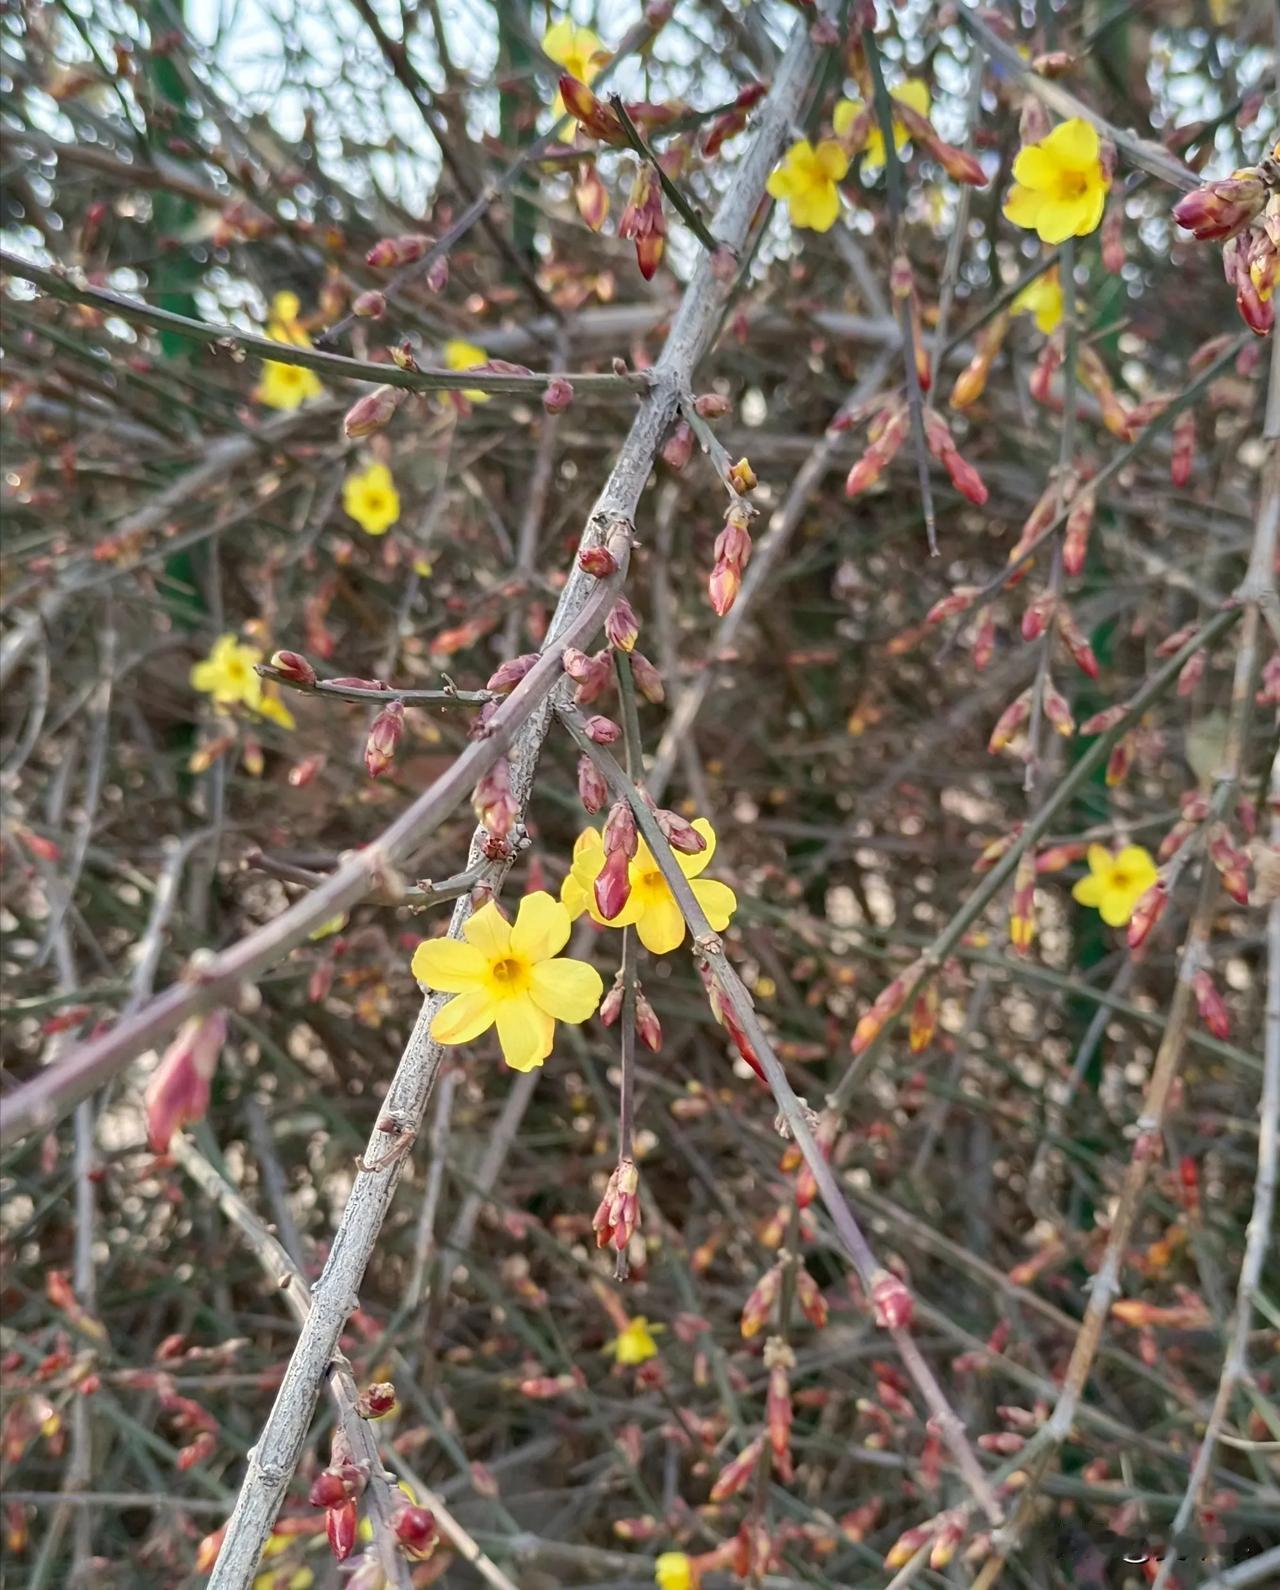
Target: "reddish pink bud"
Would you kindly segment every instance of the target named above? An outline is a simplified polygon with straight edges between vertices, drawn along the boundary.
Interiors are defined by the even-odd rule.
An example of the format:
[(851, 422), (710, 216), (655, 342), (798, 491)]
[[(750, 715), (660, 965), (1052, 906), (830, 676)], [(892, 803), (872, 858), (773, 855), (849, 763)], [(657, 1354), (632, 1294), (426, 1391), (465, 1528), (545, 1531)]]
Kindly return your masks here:
[(969, 609), (979, 592), (979, 586), (964, 586), (957, 589), (935, 602), (926, 615), (924, 622), (927, 626), (932, 626)]
[(593, 232), (600, 232), (609, 212), (609, 195), (594, 162), (585, 162), (580, 169), (573, 188), (574, 197), (579, 213), (584, 221)]
[(563, 101), (570, 115), (592, 136), (603, 142), (620, 147), (628, 141), (615, 111), (596, 97), (587, 86), (567, 73), (561, 76), (558, 84)]
[(620, 980), (614, 983), (604, 997), (599, 1008), (598, 1015), (602, 1024), (607, 1027), (613, 1026), (620, 1017), (624, 1000), (624, 991)]
[(1043, 708), (1046, 720), (1065, 738), (1075, 734), (1075, 722), (1066, 699), (1054, 685), (1051, 679), (1046, 679), (1043, 696)]
[(659, 671), (646, 657), (637, 650), (633, 650), (630, 657), (633, 678), (637, 688), (647, 701), (653, 704), (661, 704), (665, 698), (665, 691)]
[(358, 1531), (358, 1518), (357, 1505), (354, 1499), (348, 1499), (326, 1510), (326, 1533), (331, 1551), (337, 1561), (344, 1561), (351, 1553), (355, 1545)]
[(399, 237), (380, 239), (366, 255), (366, 263), (373, 268), (393, 268), (415, 262), (427, 252), (433, 243), (431, 238), (421, 234), (407, 234)]
[(349, 438), (357, 438), (369, 435), (383, 428), (387, 425), (406, 396), (405, 391), (400, 388), (383, 385), (364, 395), (355, 402), (344, 417), (343, 426), (345, 435)]
[(1192, 987), (1201, 1021), (1209, 1033), (1220, 1040), (1229, 1040), (1231, 1029), (1230, 1018), (1225, 1004), (1208, 970), (1201, 968), (1193, 974)]
[(657, 809), (655, 814), (659, 827), (673, 850), (690, 855), (699, 854), (707, 848), (707, 839), (691, 823), (675, 812), (665, 809)]
[(1191, 477), (1196, 446), (1196, 420), (1194, 411), (1189, 409), (1179, 414), (1174, 421), (1172, 431), (1172, 446), (1170, 464), (1170, 479), (1179, 490), (1187, 485)]
[(712, 392), (698, 395), (694, 401), (695, 412), (702, 418), (712, 420), (723, 417), (732, 411), (732, 402), (727, 396)]
[(1029, 688), (1008, 705), (995, 724), (988, 743), (988, 750), (994, 754), (1006, 749), (1011, 743), (1018, 732), (1029, 721), (1031, 710), (1031, 692)]
[(639, 838), (633, 811), (628, 801), (619, 799), (611, 808), (602, 835), (603, 847), (606, 853), (620, 852), (629, 860), (637, 854)]
[(716, 562), (709, 577), (708, 592), (713, 610), (718, 617), (724, 617), (734, 606), (742, 584), (741, 567), (722, 559)]
[(910, 1325), (914, 1310), (914, 1303), (910, 1291), (902, 1281), (888, 1270), (880, 1269), (871, 1276), (870, 1297), (876, 1324), (883, 1329), (901, 1329)]
[(942, 461), (956, 489), (968, 500), (979, 507), (988, 500), (988, 490), (976, 468), (963, 458), (954, 448), (943, 455)]
[(340, 1505), (353, 1495), (353, 1486), (341, 1473), (334, 1469), (325, 1469), (318, 1474), (312, 1484), (308, 1498), (310, 1505), (317, 1508), (330, 1508)]
[(578, 555), (578, 564), (583, 571), (597, 578), (606, 578), (617, 572), (618, 563), (606, 546), (598, 545), (581, 549)]
[(743, 1308), (740, 1325), (741, 1334), (746, 1339), (750, 1339), (759, 1333), (768, 1319), (779, 1296), (784, 1265), (776, 1264), (761, 1275), (747, 1298)]
[(208, 1109), (211, 1079), (227, 1034), (227, 1020), (222, 1010), (191, 1018), (181, 1029), (149, 1080), (144, 1097), (149, 1143), (154, 1153), (165, 1153), (176, 1131), (203, 1118)]
[(1113, 787), (1124, 781), (1132, 764), (1135, 752), (1134, 735), (1126, 735), (1111, 749), (1105, 774), (1105, 782), (1108, 787)]
[(1118, 276), (1122, 273), (1126, 259), (1123, 230), (1124, 226), (1124, 213), (1123, 200), (1116, 196), (1108, 206), (1103, 219), (1100, 236), (1101, 256), (1104, 269), (1109, 275)]
[(1177, 683), (1177, 695), (1184, 697), (1190, 695), (1194, 692), (1203, 677), (1206, 667), (1206, 654), (1201, 650), (1192, 654), (1183, 665), (1179, 673)]
[(628, 202), (618, 223), (618, 235), (635, 241), (638, 266), (643, 277), (649, 281), (656, 272), (665, 248), (666, 223), (663, 209), (661, 188), (656, 171), (647, 163), (643, 163), (638, 170)]
[(1223, 885), (1229, 895), (1241, 905), (1248, 905), (1250, 860), (1246, 852), (1236, 845), (1228, 828), (1222, 823), (1215, 823), (1209, 834), (1207, 849), (1209, 857), (1219, 874)]
[(636, 1033), (649, 1050), (655, 1053), (661, 1050), (663, 1039), (662, 1029), (656, 1013), (647, 998), (641, 990), (637, 989), (636, 1006)]
[(552, 379), (543, 393), (542, 402), (545, 411), (550, 414), (559, 414), (569, 407), (574, 397), (573, 385), (567, 379), (558, 376)]
[(1080, 731), (1082, 735), (1096, 736), (1108, 732), (1124, 719), (1128, 711), (1127, 705), (1120, 703), (1091, 716), (1081, 727)]
[(1079, 574), (1084, 566), (1096, 503), (1094, 493), (1087, 489), (1074, 503), (1068, 513), (1062, 550), (1063, 568), (1068, 575), (1074, 576)]
[(789, 1370), (795, 1366), (795, 1356), (789, 1346), (779, 1338), (773, 1338), (766, 1344), (764, 1356), (769, 1375), (765, 1405), (766, 1430), (775, 1466), (781, 1479), (789, 1478), (791, 1469), (790, 1442), (793, 1413), (789, 1377)]
[(1166, 908), (1168, 903), (1167, 887), (1163, 879), (1158, 879), (1139, 899), (1128, 924), (1127, 941), (1130, 949), (1136, 950), (1145, 942)]
[(809, 1323), (820, 1330), (827, 1323), (828, 1315), (828, 1306), (825, 1298), (813, 1276), (802, 1263), (798, 1263), (795, 1272), (796, 1297), (801, 1309)]
[(601, 810), (608, 798), (608, 791), (603, 779), (589, 756), (583, 755), (578, 762), (578, 790), (580, 799), (586, 811), (593, 814)]
[(393, 1527), (396, 1539), (411, 1559), (420, 1560), (430, 1555), (436, 1543), (436, 1527), (433, 1514), (426, 1508), (411, 1504), (398, 1509), (394, 1518)]
[(373, 1382), (360, 1397), (358, 1407), (361, 1417), (375, 1420), (385, 1418), (395, 1411), (398, 1405), (395, 1387), (391, 1381)]
[(588, 656), (576, 648), (568, 648), (563, 654), (564, 671), (576, 682), (575, 701), (581, 705), (591, 704), (607, 688), (613, 677), (613, 667), (607, 651), (602, 651), (592, 656)]
[(1066, 605), (1060, 608), (1057, 617), (1059, 632), (1074, 662), (1088, 677), (1095, 679), (1099, 676), (1099, 664), (1091, 646), (1080, 630)]
[(433, 294), (440, 294), (448, 284), (450, 267), (448, 257), (439, 257), (429, 266), (423, 280), (428, 290)]
[(624, 596), (618, 598), (605, 621), (605, 634), (610, 645), (629, 653), (634, 649), (639, 633), (639, 622), (628, 599)]
[(712, 1487), (709, 1498), (712, 1504), (719, 1504), (742, 1490), (754, 1477), (764, 1445), (764, 1436), (757, 1436), (739, 1455), (723, 1468)]
[(610, 921), (621, 913), (627, 904), (631, 893), (628, 858), (622, 850), (615, 850), (607, 856), (603, 867), (594, 883), (594, 896), (600, 916), (606, 921)]
[(1256, 168), (1244, 168), (1228, 178), (1210, 182), (1179, 200), (1173, 208), (1173, 217), (1179, 226), (1191, 232), (1197, 240), (1223, 242), (1238, 235), (1258, 217), (1267, 201), (1268, 188)]
[(604, 1196), (594, 1215), (592, 1223), (598, 1247), (612, 1246), (619, 1253), (626, 1249), (640, 1224), (640, 1209), (638, 1195), (639, 1176), (634, 1162), (628, 1158), (622, 1158), (612, 1173)]
[(603, 715), (595, 715), (585, 719), (584, 731), (593, 742), (600, 745), (609, 745), (615, 743), (621, 738), (622, 730), (614, 721)]
[(1004, 1455), (1012, 1455), (1022, 1450), (1026, 1443), (1026, 1437), (1013, 1431), (983, 1433), (976, 1442), (980, 1449)]
[(369, 776), (375, 778), (382, 776), (392, 765), (404, 729), (405, 713), (403, 702), (398, 699), (392, 701), (375, 716), (370, 728), (364, 751), (364, 763)]
[(693, 431), (685, 420), (678, 420), (662, 445), (661, 457), (668, 467), (677, 472), (682, 472), (692, 458), (695, 442)]
[(384, 294), (376, 290), (369, 290), (358, 294), (352, 305), (352, 313), (359, 318), (380, 319), (386, 311), (387, 302)]
[(1024, 612), (1021, 623), (1021, 631), (1024, 641), (1033, 641), (1043, 634), (1054, 611), (1057, 601), (1056, 595), (1050, 591), (1044, 591), (1031, 600)]
[(486, 689), (500, 695), (505, 695), (514, 689), (523, 679), (538, 660), (538, 653), (534, 652), (503, 661), (487, 681)]
[(281, 650), (274, 653), (271, 658), (270, 665), (282, 679), (298, 686), (309, 688), (315, 685), (317, 678), (315, 670), (305, 657), (294, 651)]
[(519, 818), (519, 806), (511, 787), (510, 776), (510, 761), (502, 756), (475, 785), (472, 802), (477, 821), (496, 839), (505, 839)]

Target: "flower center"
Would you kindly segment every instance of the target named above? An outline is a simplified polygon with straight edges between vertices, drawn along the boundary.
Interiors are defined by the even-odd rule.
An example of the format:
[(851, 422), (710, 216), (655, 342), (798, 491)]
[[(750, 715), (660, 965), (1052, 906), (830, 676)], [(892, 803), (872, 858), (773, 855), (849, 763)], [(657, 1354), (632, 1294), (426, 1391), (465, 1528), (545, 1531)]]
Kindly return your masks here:
[(1132, 880), (1130, 876), (1125, 870), (1117, 868), (1112, 874), (1111, 886), (1118, 890), (1128, 890), (1132, 885)]
[(380, 493), (376, 492), (366, 493), (365, 504), (365, 509), (368, 514), (377, 514), (382, 512), (385, 503)]
[(505, 958), (493, 962), (491, 968), (491, 975), (495, 982), (504, 985), (511, 985), (523, 979), (525, 969), (523, 961), (513, 958)]
[(1077, 199), (1083, 196), (1087, 189), (1088, 184), (1086, 174), (1077, 170), (1064, 170), (1059, 173), (1057, 181), (1058, 195), (1061, 200)]
[(642, 874), (640, 882), (645, 889), (656, 891), (662, 889), (665, 881), (660, 870), (655, 868)]

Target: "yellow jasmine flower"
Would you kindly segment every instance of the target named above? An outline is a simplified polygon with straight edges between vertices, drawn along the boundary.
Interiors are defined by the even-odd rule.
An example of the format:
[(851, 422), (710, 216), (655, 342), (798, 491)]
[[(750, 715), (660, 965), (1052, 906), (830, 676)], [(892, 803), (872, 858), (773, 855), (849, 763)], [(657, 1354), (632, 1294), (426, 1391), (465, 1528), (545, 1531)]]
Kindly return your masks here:
[(840, 203), (837, 184), (848, 172), (849, 159), (838, 142), (830, 139), (820, 141), (815, 147), (805, 138), (791, 146), (782, 164), (768, 178), (767, 189), (770, 195), (786, 202), (792, 226), (825, 232), (833, 226), (839, 213)]
[(697, 1590), (698, 1578), (692, 1559), (684, 1552), (664, 1552), (656, 1559), (654, 1577), (659, 1590)]
[(541, 890), (523, 897), (512, 925), (490, 901), (464, 924), (465, 943), (445, 938), (423, 942), (415, 952), (411, 968), (419, 982), (434, 990), (455, 994), (436, 1014), (430, 1028), (431, 1038), (448, 1046), (472, 1042), (496, 1024), (504, 1060), (510, 1068), (524, 1072), (541, 1065), (553, 1049), (556, 1019), (578, 1025), (592, 1016), (604, 991), (600, 974), (588, 963), (558, 956), (570, 934), (570, 913), (547, 893)]
[(1011, 307), (1014, 314), (1028, 313), (1033, 315), (1037, 329), (1047, 336), (1056, 330), (1063, 318), (1063, 293), (1057, 268), (1040, 275), (1015, 296)]
[[(255, 1576), (252, 1582), (252, 1590), (309, 1590), (314, 1582), (313, 1570), (306, 1566), (299, 1566), (291, 1571), (278, 1568), (268, 1570)], [(288, 1543), (292, 1544), (298, 1537), (287, 1537)]]
[(400, 517), (400, 500), (389, 466), (379, 462), (373, 462), (365, 470), (348, 475), (343, 484), (343, 509), (368, 535), (381, 536)]
[[(562, 68), (567, 74), (588, 85), (592, 82), (609, 58), (609, 53), (602, 48), (601, 40), (591, 28), (576, 25), (569, 17), (551, 26), (543, 37), (541, 46), (544, 54)], [(562, 97), (558, 91), (553, 106), (553, 113), (557, 118), (564, 114), (565, 108)]]
[[(271, 408), (288, 411), (298, 408), (303, 402), (323, 395), (323, 386), (315, 372), (300, 366), (265, 360), (260, 383), (253, 394), (258, 401)], [(301, 347), (310, 347), (310, 339), (299, 322), (300, 302), (295, 293), (281, 292), (273, 296), (266, 334), (271, 340)]]
[(662, 1331), (664, 1327), (650, 1324), (644, 1316), (637, 1316), (631, 1320), (620, 1334), (608, 1346), (607, 1350), (613, 1353), (618, 1363), (625, 1366), (639, 1365), (658, 1355), (658, 1348), (653, 1335)]
[[(603, 839), (598, 829), (586, 829), (575, 843), (571, 871), (562, 884), (561, 899), (571, 918), (576, 919), (585, 909), (597, 924), (618, 927), (635, 925), (640, 942), (654, 954), (664, 954), (679, 947), (685, 938), (685, 922), (679, 908), (646, 843), (641, 839), (628, 870), (631, 895), (620, 914), (609, 920), (599, 914), (593, 886), (604, 865)], [(708, 920), (717, 933), (727, 927), (737, 905), (736, 896), (726, 884), (700, 877), (713, 857), (717, 838), (708, 820), (699, 817), (691, 826), (707, 840), (706, 849), (695, 855), (672, 852)]]
[(1104, 846), (1090, 845), (1087, 855), (1090, 874), (1075, 884), (1072, 897), (1080, 904), (1098, 909), (1105, 923), (1113, 927), (1121, 927), (1128, 923), (1141, 897), (1157, 881), (1158, 871), (1151, 854), (1142, 846), (1126, 846), (1113, 856)]
[[(932, 104), (927, 84), (923, 80), (910, 79), (890, 91), (891, 97), (922, 115), (927, 115)], [(843, 137), (866, 108), (864, 101), (844, 99), (837, 104), (832, 119), (837, 137)], [(885, 163), (885, 141), (877, 118), (874, 117), (863, 148), (866, 166), (872, 168), (882, 167)], [(895, 117), (893, 123), (895, 150), (901, 150), (909, 140), (910, 134), (901, 121)]]
[(265, 686), (255, 669), (263, 654), (258, 648), (240, 642), (234, 634), (223, 634), (214, 644), (208, 657), (192, 667), (189, 680), (194, 689), (211, 695), (217, 706), (242, 705), (260, 716), (265, 717), (287, 729), (295, 727), (295, 719), (279, 698), (275, 685)]
[(1018, 227), (1035, 231), (1045, 243), (1058, 244), (1073, 236), (1084, 236), (1096, 230), (1102, 218), (1109, 182), (1101, 163), (1098, 134), (1091, 124), (1077, 117), (1058, 125), (1041, 141), (1021, 148), (1013, 165), (1014, 183), (1002, 213)]
[[(467, 370), (486, 363), (489, 357), (482, 347), (464, 340), (452, 339), (444, 343), (443, 354), (444, 364), (447, 369), (455, 371)], [(488, 401), (490, 395), (480, 389), (463, 390), (462, 396), (475, 403)]]

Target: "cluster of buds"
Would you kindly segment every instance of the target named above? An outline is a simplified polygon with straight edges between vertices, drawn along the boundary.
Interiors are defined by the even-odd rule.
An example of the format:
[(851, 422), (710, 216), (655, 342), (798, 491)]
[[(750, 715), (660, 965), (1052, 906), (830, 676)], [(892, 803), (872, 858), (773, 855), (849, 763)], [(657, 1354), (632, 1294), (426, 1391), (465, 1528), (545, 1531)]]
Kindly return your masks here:
[(924, 412), (925, 437), (930, 453), (942, 463), (956, 489), (971, 502), (979, 507), (988, 500), (988, 490), (977, 470), (960, 455), (945, 419), (934, 408), (926, 408)]
[(433, 244), (433, 238), (424, 234), (407, 234), (400, 236), (379, 239), (366, 254), (366, 264), (375, 269), (396, 268), (416, 262), (424, 256)]
[(891, 262), (889, 281), (891, 296), (900, 316), (904, 315), (909, 329), (917, 378), (921, 392), (927, 392), (931, 384), (930, 361), (922, 339), (919, 301), (909, 260), (905, 254), (897, 254)]
[(594, 883), (594, 895), (597, 908), (606, 921), (616, 918), (624, 909), (630, 897), (631, 887), (628, 867), (638, 851), (638, 832), (630, 804), (625, 800), (619, 800), (611, 807), (603, 832), (604, 864)]
[(745, 129), (749, 110), (757, 104), (767, 91), (766, 83), (757, 82), (748, 85), (739, 92), (731, 107), (712, 122), (703, 141), (702, 153), (705, 159), (713, 158), (727, 140)]
[(662, 190), (656, 169), (646, 161), (640, 165), (626, 206), (618, 223), (618, 238), (634, 240), (639, 271), (646, 281), (654, 276), (664, 253), (667, 227), (662, 202)]
[(878, 1037), (887, 1024), (900, 1013), (915, 990), (926, 970), (922, 961), (917, 961), (905, 971), (890, 981), (857, 1023), (850, 1047), (855, 1056), (861, 1055)]
[[(661, 1048), (663, 1040), (662, 1028), (657, 1015), (639, 983), (635, 984), (635, 1028), (637, 1035), (651, 1052), (658, 1052)], [(608, 1027), (613, 1026), (620, 1018), (624, 1005), (623, 973), (620, 969), (613, 985), (601, 1003), (599, 1014), (602, 1024)]]
[(393, 700), (375, 716), (369, 730), (364, 750), (364, 765), (370, 777), (379, 778), (392, 766), (405, 726), (405, 710), (403, 702), (398, 698)]
[(191, 1019), (182, 1027), (149, 1080), (144, 1097), (149, 1143), (154, 1153), (166, 1153), (174, 1132), (203, 1118), (209, 1106), (210, 1085), (227, 1033), (226, 1013), (218, 1010)]
[(473, 807), (477, 820), (494, 840), (505, 840), (519, 819), (519, 804), (512, 789), (510, 761), (506, 756), (499, 758), (477, 783), (472, 796)]
[(884, 470), (896, 455), (907, 438), (909, 427), (909, 418), (906, 403), (899, 399), (892, 399), (879, 410), (870, 421), (867, 432), (869, 446), (852, 467), (846, 479), (845, 494), (849, 499), (861, 494), (877, 483)]
[(711, 604), (717, 616), (723, 617), (731, 610), (741, 589), (743, 573), (751, 556), (752, 542), (749, 530), (751, 511), (744, 502), (733, 501), (726, 512), (724, 527), (717, 537), (714, 548), (714, 563), (708, 586)]
[(640, 1225), (641, 1215), (638, 1195), (639, 1177), (635, 1162), (629, 1158), (622, 1158), (611, 1175), (604, 1195), (593, 1217), (592, 1223), (598, 1247), (610, 1246), (620, 1254), (626, 1250)]
[(382, 429), (388, 424), (407, 395), (406, 389), (382, 384), (359, 398), (346, 413), (343, 422), (343, 432), (349, 439), (362, 438)]
[(364, 1469), (356, 1464), (344, 1433), (339, 1431), (334, 1433), (329, 1466), (318, 1474), (312, 1484), (308, 1498), (310, 1505), (325, 1510), (326, 1533), (332, 1554), (339, 1561), (345, 1561), (356, 1545), (358, 1529), (357, 1499), (363, 1490), (367, 1479)]
[(1240, 169), (1227, 178), (1210, 181), (1179, 201), (1173, 211), (1175, 221), (1198, 240), (1223, 243), (1223, 268), (1228, 282), (1235, 290), (1238, 309), (1248, 328), (1265, 337), (1275, 323), (1274, 293), (1280, 278), (1280, 143), (1255, 166)]
[(614, 671), (610, 655), (607, 648), (589, 656), (577, 648), (569, 647), (563, 652), (562, 661), (565, 672), (575, 683), (574, 701), (579, 705), (590, 705), (600, 697), (613, 681)]
[(972, 357), (955, 381), (949, 401), (953, 408), (964, 409), (976, 402), (984, 392), (991, 369), (1004, 341), (1010, 321), (1009, 312), (1001, 312), (979, 333)]

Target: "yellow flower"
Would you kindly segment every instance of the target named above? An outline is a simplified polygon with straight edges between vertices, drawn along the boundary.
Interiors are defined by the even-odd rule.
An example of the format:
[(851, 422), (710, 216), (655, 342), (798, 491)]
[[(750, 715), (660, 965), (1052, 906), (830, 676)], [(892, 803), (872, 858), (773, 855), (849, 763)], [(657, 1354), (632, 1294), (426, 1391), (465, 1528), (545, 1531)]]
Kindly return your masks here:
[(363, 471), (348, 475), (343, 486), (343, 509), (369, 535), (381, 535), (400, 518), (400, 500), (390, 469), (383, 463), (373, 462)]
[[(571, 19), (566, 18), (550, 27), (543, 38), (541, 47), (546, 56), (564, 69), (567, 74), (586, 84), (590, 84), (608, 59), (608, 52), (602, 48), (601, 40), (591, 28), (577, 26)], [(553, 112), (557, 118), (564, 114), (565, 108), (562, 97), (558, 91), (553, 106)]]
[(1072, 891), (1073, 897), (1080, 904), (1098, 909), (1108, 926), (1119, 927), (1128, 923), (1141, 897), (1157, 881), (1158, 871), (1151, 854), (1142, 846), (1126, 846), (1113, 856), (1104, 846), (1090, 845), (1087, 855), (1090, 875), (1077, 882)]
[(644, 1316), (638, 1316), (632, 1319), (607, 1349), (613, 1353), (618, 1363), (625, 1366), (639, 1365), (658, 1355), (658, 1348), (653, 1335), (662, 1331), (664, 1327), (650, 1324)]
[(1044, 242), (1057, 245), (1070, 237), (1087, 235), (1095, 230), (1101, 221), (1109, 182), (1101, 164), (1098, 134), (1091, 124), (1078, 117), (1058, 125), (1042, 141), (1021, 148), (1012, 167), (1015, 180), (1002, 213), (1017, 226), (1035, 231)]
[(556, 1019), (575, 1024), (585, 1022), (596, 1009), (604, 989), (599, 973), (588, 963), (558, 956), (570, 934), (570, 913), (547, 893), (540, 890), (521, 899), (514, 925), (507, 922), (492, 901), (485, 905), (464, 924), (465, 943), (445, 938), (423, 942), (415, 952), (411, 968), (419, 982), (437, 991), (455, 994), (435, 1015), (430, 1030), (432, 1039), (449, 1046), (474, 1041), (495, 1024), (506, 1065), (521, 1072), (541, 1065), (553, 1049)]
[(815, 146), (803, 138), (790, 148), (783, 162), (768, 178), (767, 189), (770, 195), (787, 202), (792, 226), (825, 232), (833, 226), (839, 213), (840, 203), (837, 184), (847, 173), (850, 159), (836, 140), (823, 140)]
[[(294, 410), (306, 401), (323, 395), (323, 386), (315, 372), (300, 366), (265, 360), (260, 382), (253, 395), (266, 406), (280, 410)], [(310, 338), (299, 322), (300, 302), (296, 294), (289, 292), (279, 292), (273, 296), (266, 334), (273, 341), (303, 347), (311, 346)]]
[[(252, 1590), (309, 1590), (314, 1582), (313, 1570), (305, 1566), (299, 1566), (291, 1571), (278, 1568), (268, 1570), (255, 1576), (252, 1582)], [(295, 1536), (287, 1538), (289, 1544), (296, 1540)]]
[(654, 1577), (659, 1590), (696, 1590), (698, 1580), (692, 1559), (684, 1552), (664, 1552), (656, 1559)]
[[(931, 103), (928, 85), (921, 80), (911, 79), (890, 91), (891, 97), (920, 114), (927, 116)], [(870, 168), (882, 167), (885, 163), (885, 141), (877, 118), (873, 116), (871, 127), (863, 147), (865, 165)], [(838, 137), (843, 137), (866, 108), (862, 100), (841, 100), (836, 106), (833, 117), (834, 129)], [(902, 122), (895, 117), (893, 123), (895, 149), (901, 150), (909, 140), (910, 134)]]
[(241, 643), (234, 634), (223, 634), (215, 643), (208, 657), (191, 668), (190, 681), (194, 689), (211, 695), (218, 706), (240, 705), (289, 729), (295, 727), (295, 720), (276, 693), (276, 686), (265, 687), (255, 668), (262, 658), (262, 653), (258, 648)]
[(1054, 269), (1040, 275), (1015, 296), (1011, 307), (1014, 314), (1028, 313), (1033, 315), (1037, 329), (1047, 336), (1053, 334), (1063, 319), (1063, 294), (1058, 271)]
[[(561, 899), (571, 918), (576, 919), (585, 908), (596, 923), (616, 927), (635, 925), (642, 944), (654, 954), (663, 954), (680, 947), (685, 935), (685, 922), (679, 908), (647, 845), (642, 838), (628, 869), (630, 897), (620, 914), (609, 920), (598, 914), (593, 885), (604, 865), (603, 839), (597, 829), (586, 829), (576, 840), (571, 871), (562, 884)], [(707, 840), (706, 849), (695, 855), (673, 852), (682, 872), (691, 880), (691, 890), (713, 928), (718, 932), (727, 927), (737, 905), (736, 896), (726, 884), (700, 877), (713, 857), (717, 838), (708, 820), (699, 817), (691, 826)]]
[[(453, 339), (446, 342), (443, 349), (443, 357), (446, 368), (453, 371), (467, 370), (486, 363), (489, 357), (482, 347), (464, 340)], [(462, 395), (473, 403), (487, 402), (490, 395), (481, 390), (469, 389), (463, 391)]]

